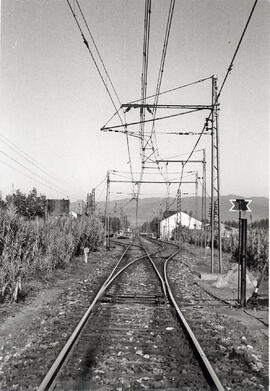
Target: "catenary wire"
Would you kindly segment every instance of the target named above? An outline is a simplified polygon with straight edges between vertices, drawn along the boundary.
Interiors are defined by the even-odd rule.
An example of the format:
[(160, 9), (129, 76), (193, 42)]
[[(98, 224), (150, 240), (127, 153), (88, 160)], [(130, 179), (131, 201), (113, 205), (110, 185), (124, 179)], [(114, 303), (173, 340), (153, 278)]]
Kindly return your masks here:
[[(169, 115), (167, 116), (159, 117), (154, 119), (144, 120), (143, 122), (145, 123), (150, 122), (166, 119), (188, 114), (199, 111), (203, 110), (204, 109), (198, 108), (196, 109), (190, 110), (183, 112), (178, 113)], [(126, 127), (140, 124), (143, 121), (137, 121), (135, 122), (128, 123), (121, 125), (123, 124), (120, 124), (106, 128), (104, 125), (101, 129), (102, 130), (114, 129), (116, 128), (123, 127), (127, 128)]]
[[(86, 39), (78, 20), (74, 11), (73, 10), (69, 0), (66, 0), (73, 17), (80, 32), (84, 43), (93, 61), (97, 71), (108, 94), (112, 104), (119, 118), (121, 123), (124, 125), (122, 118), (120, 115), (119, 111), (117, 108), (111, 93), (106, 83), (97, 63), (87, 40)], [(127, 146), (129, 158), (129, 162), (131, 174), (132, 176), (132, 164), (130, 152), (130, 147), (129, 142), (128, 135), (126, 135)], [(82, 15), (88, 30), (91, 38), (94, 43), (91, 32), (82, 11), (80, 7), (79, 8)], [(112, 87), (116, 94), (118, 100), (120, 101), (118, 96), (112, 83), (111, 82)], [(104, 65), (104, 69), (106, 73), (107, 76), (109, 74), (108, 73)], [(99, 52), (95, 43), (94, 44), (99, 56)], [(78, 0), (77, 3), (79, 5)], [(104, 64), (103, 61), (101, 62)]]
[[(217, 106), (216, 105), (223, 89), (230, 73), (231, 73), (234, 61), (239, 50), (245, 34), (250, 21), (258, 1), (259, 0), (255, 0), (244, 28), (235, 50), (224, 78), (220, 88), (215, 99), (213, 106)], [(213, 114), (212, 110), (208, 116), (200, 134), (193, 148), (188, 157), (183, 165), (185, 166), (188, 162), (192, 156), (201, 139), (201, 138), (207, 127), (207, 124)], [(180, 181), (178, 189), (180, 189), (181, 185), (182, 177), (182, 173), (181, 176)], [(183, 169), (182, 172), (183, 174)]]
[[(175, 0), (171, 0), (169, 10), (166, 28), (160, 65), (159, 70), (157, 83), (155, 96), (154, 101), (153, 119), (157, 118), (156, 117), (158, 100), (159, 100), (161, 86), (164, 70), (165, 61), (166, 57), (169, 38), (172, 20), (174, 9), (175, 4)], [(169, 198), (170, 193), (170, 189), (167, 183), (168, 176), (167, 175), (167, 167), (164, 175), (157, 160), (157, 157), (160, 157), (157, 141), (155, 129), (155, 122), (153, 122), (149, 139), (150, 139), (152, 145), (156, 163), (160, 173), (166, 184), (167, 193)], [(154, 140), (152, 139), (154, 134)]]
[[(195, 82), (187, 83), (187, 84), (172, 88), (173, 89), (166, 90), (159, 93), (159, 96), (165, 94), (181, 89), (197, 84), (208, 80), (212, 78), (212, 76), (210, 76), (196, 81)], [(130, 104), (140, 102), (141, 100), (141, 98), (130, 102), (129, 102)], [(156, 96), (156, 94), (152, 94), (154, 95), (147, 96), (146, 99), (148, 99), (152, 98)]]
[[(238, 43), (227, 71), (220, 88), (217, 94), (214, 104), (214, 106), (216, 105), (230, 73), (231, 73), (234, 61), (238, 52), (245, 34), (250, 21), (258, 1), (259, 0), (255, 0), (247, 21)], [(188, 158), (187, 159), (186, 163), (189, 161), (201, 138), (206, 129), (208, 120), (211, 118), (212, 112), (211, 112), (208, 117), (200, 134)]]

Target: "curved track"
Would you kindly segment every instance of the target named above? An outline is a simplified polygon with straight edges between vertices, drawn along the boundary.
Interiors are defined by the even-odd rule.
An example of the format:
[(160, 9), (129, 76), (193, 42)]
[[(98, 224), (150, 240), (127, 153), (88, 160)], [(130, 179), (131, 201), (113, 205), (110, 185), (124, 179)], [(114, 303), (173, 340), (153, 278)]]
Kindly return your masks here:
[(140, 238), (138, 243), (131, 242), (126, 248), (113, 271), (104, 283), (93, 301), (39, 387), (39, 391), (52, 389), (61, 390), (139, 390), (143, 389), (182, 390), (215, 389), (224, 390), (176, 303), (167, 278), (167, 264), (179, 250), (176, 246)]

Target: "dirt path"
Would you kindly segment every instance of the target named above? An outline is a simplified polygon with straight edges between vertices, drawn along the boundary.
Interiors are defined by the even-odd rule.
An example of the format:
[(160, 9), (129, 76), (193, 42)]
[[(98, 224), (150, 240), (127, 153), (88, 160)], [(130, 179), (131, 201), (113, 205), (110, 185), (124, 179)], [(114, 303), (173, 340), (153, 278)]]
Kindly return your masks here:
[(0, 391), (21, 390), (36, 390), (39, 384), (71, 332), (76, 326), (78, 319), (82, 316), (98, 288), (115, 265), (120, 248), (113, 251), (113, 255), (103, 251), (90, 254), (89, 261), (86, 265), (81, 258), (77, 258), (63, 270), (56, 270), (47, 284), (35, 283), (34, 288), (25, 301), (17, 304), (4, 304), (0, 306), (0, 314), (1, 318), (0, 331)]

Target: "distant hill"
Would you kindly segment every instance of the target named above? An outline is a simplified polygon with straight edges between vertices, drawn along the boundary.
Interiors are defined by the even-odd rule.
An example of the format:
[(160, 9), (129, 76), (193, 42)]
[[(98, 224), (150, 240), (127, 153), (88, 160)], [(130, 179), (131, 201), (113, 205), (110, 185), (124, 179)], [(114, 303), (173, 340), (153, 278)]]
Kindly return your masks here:
[[(253, 221), (267, 218), (269, 214), (269, 199), (265, 197), (246, 197), (230, 194), (231, 195), (222, 196), (220, 197), (221, 221), (238, 220), (238, 212), (228, 212), (231, 207), (230, 199), (243, 198), (252, 200), (250, 207), (253, 212), (249, 213)], [(155, 216), (159, 216), (161, 211), (163, 212), (166, 208), (166, 200), (170, 206), (170, 210), (176, 210), (176, 204), (173, 198), (168, 199), (164, 198), (155, 197), (153, 198), (142, 198), (139, 202), (138, 224), (141, 224), (146, 221), (151, 221)], [(117, 200), (110, 203), (110, 211), (117, 216), (119, 213), (119, 208), (123, 206), (124, 213), (126, 214), (131, 225), (135, 224), (136, 202), (128, 199), (121, 200)], [(186, 211), (188, 214), (191, 210), (193, 217), (200, 219), (201, 217), (201, 197), (199, 197), (198, 206), (198, 214), (196, 217), (195, 208), (195, 197), (182, 197), (182, 211)], [(105, 203), (103, 202), (97, 203), (97, 209), (103, 212)], [(209, 197), (207, 200), (207, 215), (209, 210)]]

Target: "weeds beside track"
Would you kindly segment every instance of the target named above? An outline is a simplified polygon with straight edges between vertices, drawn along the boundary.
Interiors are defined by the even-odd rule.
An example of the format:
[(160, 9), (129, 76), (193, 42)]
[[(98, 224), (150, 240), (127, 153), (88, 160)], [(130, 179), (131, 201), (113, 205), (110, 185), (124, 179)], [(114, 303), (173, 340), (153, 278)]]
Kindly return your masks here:
[(30, 280), (47, 277), (45, 276), (54, 269), (63, 267), (70, 262), (73, 257), (82, 253), (84, 247), (88, 247), (90, 251), (94, 251), (103, 243), (104, 237), (104, 231), (100, 220), (95, 217), (83, 217), (79, 219), (75, 219), (71, 217), (62, 217), (36, 221), (27, 220), (17, 215), (16, 210), (11, 208), (6, 211), (0, 211), (0, 302), (6, 301), (10, 302), (18, 300), (21, 292), (25, 291), (25, 286)]

